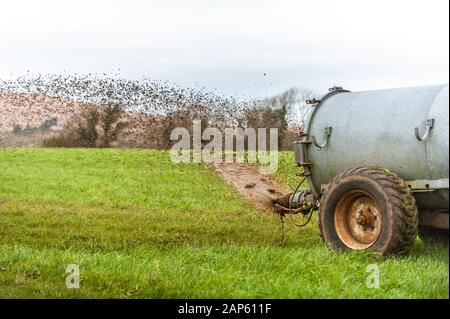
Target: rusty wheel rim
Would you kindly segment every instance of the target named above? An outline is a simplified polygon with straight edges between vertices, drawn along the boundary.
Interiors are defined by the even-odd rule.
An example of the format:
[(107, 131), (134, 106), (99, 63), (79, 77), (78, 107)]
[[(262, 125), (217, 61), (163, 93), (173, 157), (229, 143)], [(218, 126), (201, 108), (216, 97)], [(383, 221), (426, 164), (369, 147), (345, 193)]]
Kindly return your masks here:
[(345, 194), (338, 202), (335, 209), (334, 220), (336, 232), (341, 241), (349, 248), (359, 250), (368, 248), (374, 244), (380, 235), (382, 227), (382, 216), (381, 211), (375, 200), (367, 193), (362, 191), (352, 191)]

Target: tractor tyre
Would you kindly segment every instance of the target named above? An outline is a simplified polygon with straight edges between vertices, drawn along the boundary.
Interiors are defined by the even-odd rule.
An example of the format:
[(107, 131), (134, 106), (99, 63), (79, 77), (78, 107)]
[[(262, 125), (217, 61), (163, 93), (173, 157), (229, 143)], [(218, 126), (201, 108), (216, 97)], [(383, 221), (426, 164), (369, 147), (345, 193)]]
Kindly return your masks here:
[(343, 172), (332, 180), (325, 189), (321, 198), (319, 208), (319, 226), (322, 238), (328, 246), (335, 250), (341, 251), (350, 250), (368, 250), (384, 256), (408, 251), (414, 242), (418, 232), (418, 211), (414, 198), (408, 185), (396, 174), (385, 169), (374, 167), (356, 167)]

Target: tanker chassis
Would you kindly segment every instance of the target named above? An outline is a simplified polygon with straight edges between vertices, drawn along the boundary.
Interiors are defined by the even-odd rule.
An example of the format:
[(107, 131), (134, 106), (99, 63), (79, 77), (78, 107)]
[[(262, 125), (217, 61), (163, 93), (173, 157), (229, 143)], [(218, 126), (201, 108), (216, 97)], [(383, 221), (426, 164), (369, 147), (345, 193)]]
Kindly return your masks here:
[(333, 88), (320, 100), (308, 101), (314, 107), (299, 141), (294, 144), (296, 164), (303, 168), (301, 175), (308, 181), (308, 189), (299, 189), (274, 201), (275, 206), (286, 213), (310, 213), (314, 210), (319, 210), (319, 226), (321, 235), (326, 244), (336, 250), (369, 250), (382, 255), (405, 252), (410, 248), (417, 235), (424, 241), (438, 240), (448, 243), (449, 215), (449, 85), (430, 86), (358, 92), (350, 92), (338, 87)]

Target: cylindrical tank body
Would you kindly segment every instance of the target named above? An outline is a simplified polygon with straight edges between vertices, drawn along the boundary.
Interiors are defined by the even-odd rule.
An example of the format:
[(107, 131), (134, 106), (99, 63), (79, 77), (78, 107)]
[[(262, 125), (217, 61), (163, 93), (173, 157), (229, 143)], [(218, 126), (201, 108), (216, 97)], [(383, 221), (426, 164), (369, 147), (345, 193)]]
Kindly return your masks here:
[[(311, 174), (310, 179), (311, 188), (317, 194), (323, 185), (328, 183), (338, 174), (352, 167), (364, 165), (372, 165), (388, 169), (400, 175), (405, 181), (414, 182), (412, 187), (424, 188), (423, 192), (416, 199), (419, 208), (448, 210), (449, 203), (448, 190), (449, 164), (449, 85), (444, 85), (430, 86), (357, 92), (336, 92), (325, 98), (316, 106), (309, 119), (305, 130), (310, 140), (314, 135), (319, 145), (325, 138), (323, 129), (332, 127), (326, 146), (320, 148), (311, 143), (305, 149), (308, 160), (312, 165), (308, 167)], [(416, 137), (415, 127), (421, 138), (425, 135), (427, 120), (431, 120), (432, 126), (427, 137), (421, 141)]]

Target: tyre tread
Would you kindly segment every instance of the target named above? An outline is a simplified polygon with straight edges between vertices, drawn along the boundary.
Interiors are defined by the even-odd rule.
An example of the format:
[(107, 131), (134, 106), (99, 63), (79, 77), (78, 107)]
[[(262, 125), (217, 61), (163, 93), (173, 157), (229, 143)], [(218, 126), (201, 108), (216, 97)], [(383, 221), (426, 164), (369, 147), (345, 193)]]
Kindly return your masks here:
[[(369, 178), (379, 184), (384, 190), (387, 195), (391, 200), (391, 204), (393, 213), (393, 217), (391, 221), (393, 229), (393, 233), (389, 241), (381, 253), (387, 255), (405, 252), (409, 250), (415, 240), (418, 230), (418, 211), (416, 205), (415, 199), (410, 189), (403, 179), (396, 174), (383, 168), (368, 166), (355, 167), (343, 172), (334, 178), (328, 185), (321, 198), (319, 207), (323, 207), (327, 196), (327, 191), (337, 186), (346, 178), (356, 176), (361, 176)], [(321, 237), (324, 240), (322, 225), (319, 217), (319, 225)]]

